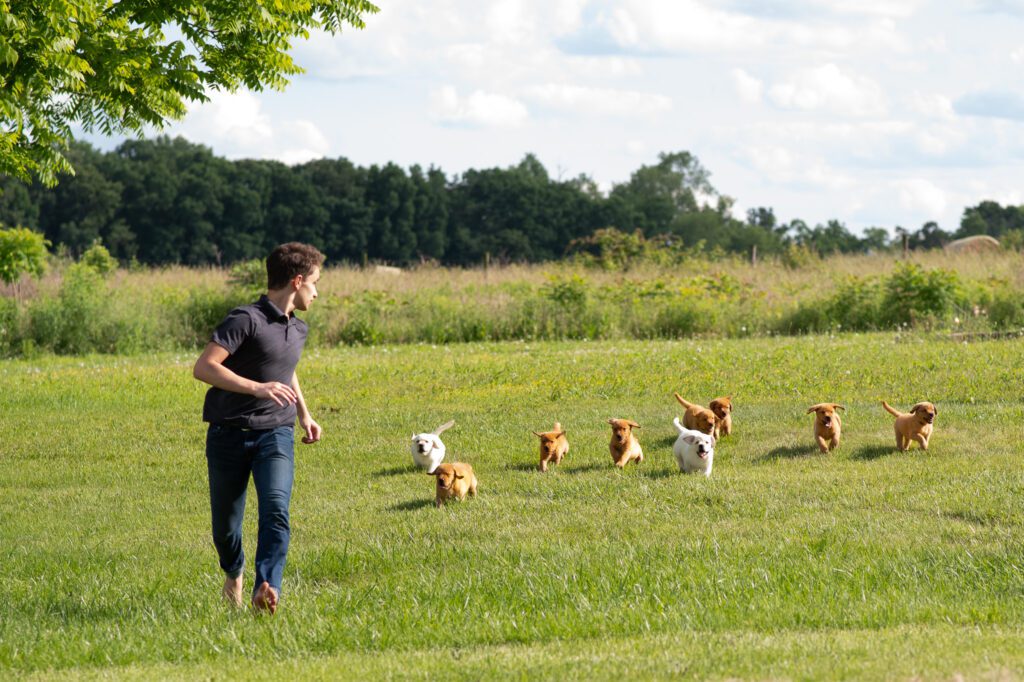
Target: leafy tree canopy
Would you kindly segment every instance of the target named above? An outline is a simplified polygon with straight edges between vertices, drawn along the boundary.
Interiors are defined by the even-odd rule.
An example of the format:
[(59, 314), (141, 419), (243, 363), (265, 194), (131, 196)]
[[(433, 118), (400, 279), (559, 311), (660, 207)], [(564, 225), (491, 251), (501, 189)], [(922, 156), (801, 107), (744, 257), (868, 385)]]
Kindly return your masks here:
[(293, 38), (307, 38), (311, 30), (322, 29), (335, 34), (345, 25), (364, 28), (363, 16), (379, 10), (367, 0), (117, 0), (0, 0), (0, 173), (29, 180), (34, 176), (46, 185), (55, 185), (58, 174), (74, 172), (63, 152), (72, 136), (70, 126), (77, 122), (87, 131), (114, 133), (141, 133), (146, 125), (161, 128), (166, 121), (184, 116), (186, 101), (205, 101), (209, 90), (284, 88), (290, 76), (303, 71), (288, 54)]

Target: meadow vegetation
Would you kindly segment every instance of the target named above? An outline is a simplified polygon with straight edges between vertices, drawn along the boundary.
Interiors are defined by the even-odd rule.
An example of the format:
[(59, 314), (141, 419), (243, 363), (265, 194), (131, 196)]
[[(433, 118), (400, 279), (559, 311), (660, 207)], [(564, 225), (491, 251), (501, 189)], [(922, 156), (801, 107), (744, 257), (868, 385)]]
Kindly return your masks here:
[[(273, 619), (232, 612), (219, 601), (220, 578), (211, 541), (200, 407), (204, 388), (189, 372), (196, 353), (35, 357), (0, 361), (0, 408), (0, 496), (4, 501), (0, 538), (5, 604), (0, 622), (0, 673), (38, 679), (305, 678), (597, 679), (639, 677), (819, 679), (1016, 679), (1024, 668), (1024, 532), (1019, 339), (958, 343), (915, 334), (873, 333), (744, 339), (633, 340), (310, 348), (300, 369), (307, 398), (326, 435), (316, 446), (298, 446), (292, 541), (282, 608)], [(680, 475), (672, 458), (674, 391), (703, 403), (724, 392), (735, 396), (735, 434), (719, 444), (712, 478)], [(451, 458), (472, 463), (480, 479), (480, 497), (439, 510), (433, 507), (433, 480), (412, 467), (407, 438), (455, 418), (445, 438)], [(917, 400), (933, 400), (939, 411), (930, 450), (895, 452), (891, 418), (878, 403), (883, 398), (904, 409)], [(828, 456), (816, 452), (806, 407), (824, 400), (845, 403), (843, 444)], [(607, 448), (610, 416), (636, 419), (646, 460), (623, 471), (613, 469)], [(571, 447), (567, 460), (547, 474), (537, 473), (537, 431), (556, 420), (567, 428)], [(463, 272), (447, 280), (452, 290), (497, 284)], [(251, 572), (255, 510), (251, 495), (245, 530)], [(401, 278), (376, 282), (371, 290), (398, 294)], [(332, 271), (323, 288), (342, 287), (349, 272)], [(220, 287), (220, 273), (187, 273)]]
[[(424, 267), (408, 270), (330, 267), (323, 274), (320, 300), (310, 313), (312, 346), (523, 340), (724, 338), (872, 330), (1015, 331), (1024, 327), (1024, 258), (1019, 251), (951, 255), (940, 251), (916, 252), (907, 260), (890, 254), (821, 257), (794, 247), (785, 256), (753, 263), (721, 253), (682, 252), (657, 258), (619, 254), (612, 260), (590, 257), (555, 263), (474, 269)], [(96, 352), (117, 354), (192, 349), (204, 344), (213, 326), (233, 307), (251, 300), (266, 286), (260, 261), (248, 261), (230, 269), (146, 268), (116, 270), (92, 248), (78, 261), (58, 261), (43, 281), (24, 279), (0, 297), (0, 356), (29, 356), (41, 352), (72, 354)]]

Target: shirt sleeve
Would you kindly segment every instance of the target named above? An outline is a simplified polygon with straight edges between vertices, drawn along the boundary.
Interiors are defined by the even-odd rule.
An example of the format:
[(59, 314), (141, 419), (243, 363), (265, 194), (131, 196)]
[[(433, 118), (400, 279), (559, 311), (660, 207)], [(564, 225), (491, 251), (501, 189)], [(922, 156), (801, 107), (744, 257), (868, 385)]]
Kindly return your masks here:
[(237, 351), (244, 341), (255, 334), (255, 322), (249, 312), (240, 308), (231, 311), (228, 315), (214, 331), (210, 340), (226, 349), (231, 355)]

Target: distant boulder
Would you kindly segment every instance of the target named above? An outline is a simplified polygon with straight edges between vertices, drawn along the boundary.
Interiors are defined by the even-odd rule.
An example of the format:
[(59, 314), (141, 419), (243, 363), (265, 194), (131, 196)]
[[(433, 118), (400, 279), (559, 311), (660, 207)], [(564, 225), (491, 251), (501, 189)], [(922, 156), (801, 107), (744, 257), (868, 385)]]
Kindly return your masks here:
[(993, 251), (1000, 249), (1000, 244), (998, 240), (988, 235), (976, 235), (948, 242), (944, 247), (944, 250), (955, 253), (973, 253)]

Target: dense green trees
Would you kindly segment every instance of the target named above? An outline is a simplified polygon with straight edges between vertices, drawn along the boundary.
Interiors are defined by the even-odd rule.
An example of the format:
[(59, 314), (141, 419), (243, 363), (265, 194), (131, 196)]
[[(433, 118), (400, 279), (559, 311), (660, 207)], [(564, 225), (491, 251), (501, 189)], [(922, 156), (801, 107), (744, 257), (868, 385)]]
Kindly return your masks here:
[[(232, 162), (215, 156), (208, 148), (179, 139), (162, 138), (127, 141), (111, 152), (101, 153), (86, 144), (72, 144), (67, 153), (78, 172), (51, 188), (0, 175), (0, 224), (29, 227), (77, 257), (98, 240), (119, 260), (156, 264), (222, 265), (263, 256), (274, 244), (295, 239), (317, 243), (333, 262), (386, 262), (404, 265), (432, 259), (447, 265), (476, 265), (485, 261), (540, 261), (561, 258), (574, 240), (578, 251), (596, 248), (587, 238), (600, 232), (600, 243), (618, 240), (610, 229), (674, 249), (705, 249), (766, 256), (796, 245), (821, 254), (887, 249), (891, 246), (889, 232), (876, 226), (857, 236), (836, 219), (812, 227), (800, 220), (780, 224), (770, 207), (749, 209), (745, 222), (732, 217), (732, 200), (711, 186), (709, 172), (688, 152), (661, 154), (657, 164), (642, 167), (605, 195), (586, 177), (556, 181), (532, 154), (510, 168), (474, 169), (450, 178), (439, 168), (384, 166), (359, 167), (344, 159), (322, 159), (291, 167), (275, 161), (244, 160)], [(965, 211), (963, 223), (955, 236), (928, 222), (914, 233), (897, 228), (899, 243), (906, 233), (909, 248), (934, 248), (957, 236), (1023, 234), (1024, 209), (985, 202)]]
[[(71, 138), (71, 123), (102, 132), (142, 132), (146, 126), (161, 127), (167, 119), (179, 118), (185, 114), (185, 101), (206, 101), (208, 90), (283, 88), (289, 76), (302, 72), (288, 54), (293, 40), (319, 28), (336, 34), (345, 25), (363, 28), (363, 15), (378, 11), (368, 0), (277, 0), (273, 3), (126, 0), (0, 0), (0, 173), (53, 186), (59, 173), (70, 172), (74, 160), (62, 154)], [(94, 228), (74, 226), (72, 232)], [(199, 243), (195, 247), (201, 250), (209, 244)]]

